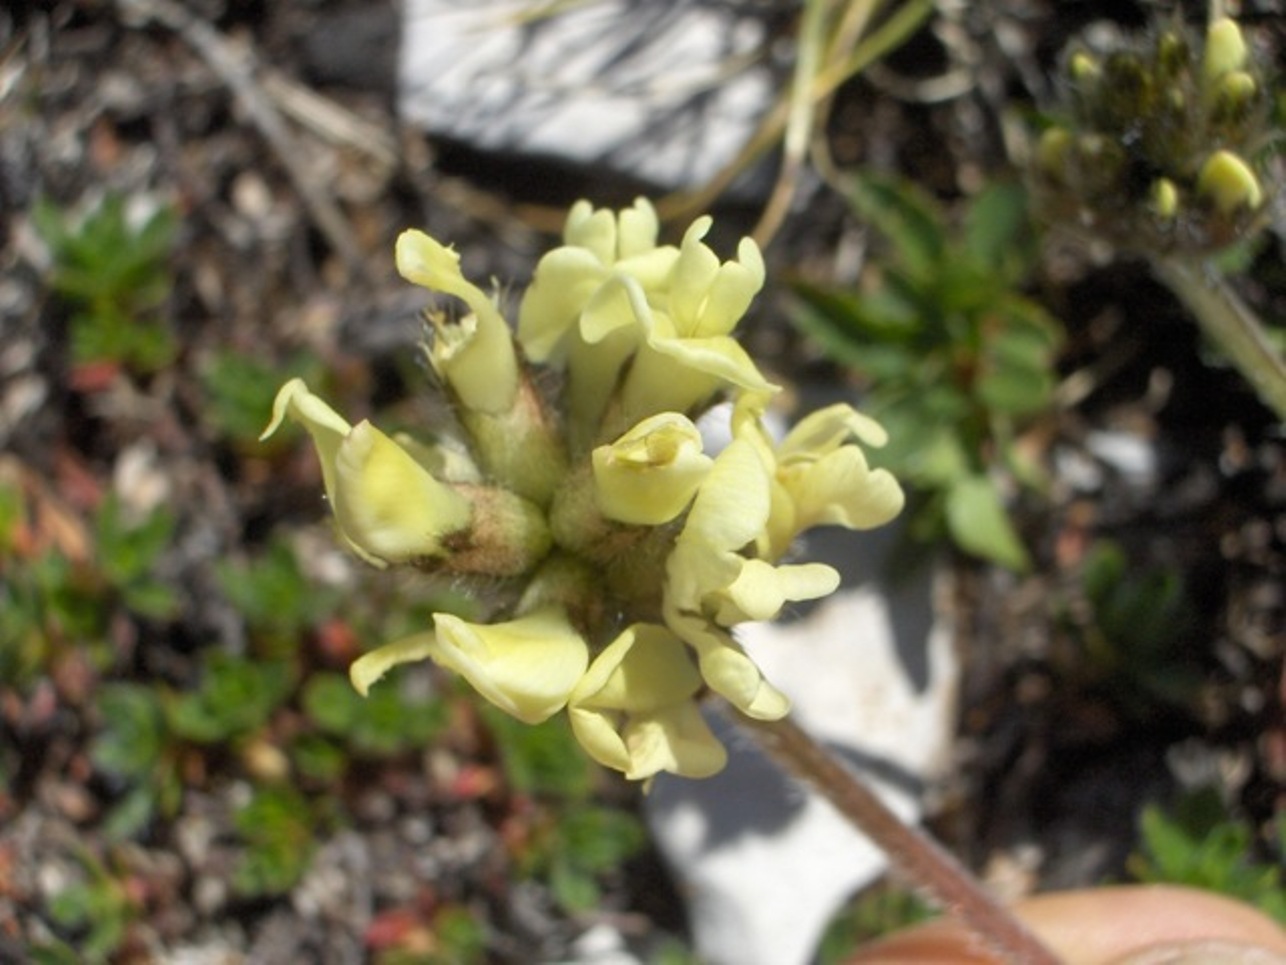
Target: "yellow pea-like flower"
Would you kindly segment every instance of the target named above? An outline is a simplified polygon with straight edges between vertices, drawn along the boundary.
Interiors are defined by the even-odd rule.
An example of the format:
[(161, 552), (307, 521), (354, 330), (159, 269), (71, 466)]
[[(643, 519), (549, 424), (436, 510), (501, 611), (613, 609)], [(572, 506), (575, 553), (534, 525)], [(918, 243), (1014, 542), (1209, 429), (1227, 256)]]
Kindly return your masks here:
[(459, 267), (459, 255), (422, 232), (408, 229), (397, 238), (395, 253), (398, 272), (410, 282), (460, 298), (472, 311), (455, 325), (441, 325), (429, 353), (430, 361), (466, 407), (472, 411), (493, 414), (505, 412), (511, 407), (518, 390), (518, 363), (509, 326), (490, 298), (465, 278)]
[(561, 711), (588, 666), (588, 646), (560, 608), (550, 606), (510, 621), (489, 624), (471, 623), (453, 615), (436, 613), (434, 640), (426, 645), (427, 655), (436, 662), (460, 674), (489, 702), (525, 723), (538, 723)]
[(688, 777), (704, 777), (723, 769), (727, 753), (705, 722), (692, 699), (703, 683), (686, 647), (670, 630), (655, 624), (636, 624), (627, 629), (597, 656), (569, 699), (568, 714), (575, 736), (590, 755), (604, 765), (618, 769), (631, 779), (646, 780), (662, 770)]
[(445, 539), (470, 527), (472, 514), (470, 501), (450, 486), (435, 479), (411, 454), (367, 421), (352, 427), (309, 390), (302, 380), (294, 379), (284, 385), (277, 395), (272, 420), (263, 436), (272, 435), (287, 417), (303, 425), (312, 437), (321, 462), (324, 484), (343, 539), (361, 557), (377, 566), (445, 556)]
[(713, 460), (702, 451), (702, 439), (695, 425), (684, 416), (668, 411), (645, 419), (613, 443), (596, 448), (591, 456), (599, 508), (606, 517), (623, 523), (639, 525), (658, 525), (674, 519), (685, 509), (708, 473)]
[[(883, 429), (848, 406), (833, 406), (805, 419), (778, 444), (762, 420), (776, 390), (732, 334), (764, 282), (764, 261), (754, 241), (743, 240), (734, 259), (722, 260), (704, 241), (711, 219), (697, 219), (677, 246), (658, 244), (659, 222), (652, 206), (641, 199), (619, 213), (577, 203), (567, 217), (563, 244), (543, 257), (521, 302), (515, 333), (492, 298), (464, 277), (457, 253), (419, 231), (403, 232), (396, 245), (397, 268), (409, 281), (461, 300), (469, 311), (456, 322), (434, 315), (426, 356), (443, 383), (452, 417), (423, 441), (408, 433), (389, 437), (366, 420), (352, 426), (297, 379), (279, 391), (266, 436), (290, 418), (311, 435), (341, 538), (363, 559), (378, 566), (404, 564), (446, 575), (485, 575), (478, 621), (436, 612), (432, 628), (378, 647), (352, 663), (350, 678), (360, 694), (401, 664), (429, 660), (460, 675), (488, 702), (523, 722), (538, 723), (564, 711), (579, 743), (595, 761), (645, 783), (661, 772), (701, 778), (723, 769), (728, 756), (697, 704), (711, 690), (748, 717), (774, 721), (789, 712), (789, 700), (767, 680), (730, 632), (739, 623), (774, 619), (788, 603), (821, 598), (838, 588), (839, 574), (824, 563), (779, 563), (797, 534), (812, 525), (875, 526), (902, 507), (902, 491), (888, 474), (867, 464), (863, 447), (883, 444)], [(722, 394), (732, 399), (732, 441), (716, 454), (707, 454), (694, 418)]]

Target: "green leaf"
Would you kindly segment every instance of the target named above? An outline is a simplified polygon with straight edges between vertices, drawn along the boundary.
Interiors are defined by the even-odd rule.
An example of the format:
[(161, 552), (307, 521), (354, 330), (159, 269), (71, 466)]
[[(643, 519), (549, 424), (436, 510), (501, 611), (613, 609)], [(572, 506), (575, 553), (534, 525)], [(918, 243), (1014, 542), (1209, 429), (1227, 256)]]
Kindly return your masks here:
[(505, 772), (510, 784), (520, 792), (536, 795), (544, 794), (573, 799), (583, 798), (590, 791), (592, 774), (586, 758), (572, 734), (564, 716), (560, 715), (538, 725), (526, 725), (486, 704), (480, 709), (496, 740)]
[(1085, 594), (1096, 607), (1101, 607), (1118, 584), (1122, 582), (1128, 567), (1128, 562), (1124, 551), (1118, 543), (1101, 539), (1093, 545), (1084, 563), (1081, 579)]
[(1250, 826), (1229, 817), (1216, 787), (1205, 787), (1182, 797), (1170, 815), (1154, 804), (1145, 807), (1140, 818), (1141, 853), (1131, 856), (1129, 866), (1135, 877), (1144, 882), (1167, 882), (1211, 890), (1252, 904), (1286, 924), (1286, 889), (1279, 855), (1269, 863), (1261, 863), (1256, 859), (1254, 835)]
[(323, 731), (346, 740), (356, 752), (380, 755), (391, 755), (426, 743), (446, 725), (446, 708), (441, 701), (412, 706), (404, 699), (402, 687), (394, 685), (373, 688), (364, 699), (354, 689), (347, 676), (333, 673), (319, 673), (310, 678), (303, 690), (303, 705), (306, 713)]
[(128, 522), (119, 496), (112, 492), (104, 501), (96, 516), (97, 549), (100, 566), (110, 582), (117, 588), (125, 588), (147, 576), (164, 550), (171, 544), (175, 527), (174, 518), (163, 509), (158, 509), (141, 522)]
[(170, 363), (177, 354), (178, 344), (170, 331), (125, 312), (119, 305), (107, 302), (101, 304), (95, 303), (93, 311), (80, 311), (73, 316), (71, 324), (72, 357), (77, 363), (116, 362), (141, 372), (154, 372)]
[(51, 250), (52, 255), (57, 258), (66, 246), (68, 234), (65, 214), (49, 198), (42, 196), (36, 199), (30, 210), (33, 226), (39, 236)]
[(852, 959), (859, 946), (890, 933), (933, 917), (935, 913), (933, 908), (913, 892), (889, 883), (879, 883), (860, 892), (831, 922), (818, 948), (816, 962), (820, 965), (839, 965)]
[(951, 412), (956, 407), (944, 399), (938, 400), (939, 405), (933, 405), (927, 392), (916, 404), (881, 405), (872, 412), (889, 433), (889, 442), (884, 448), (871, 453), (871, 460), (918, 487), (932, 489), (946, 487), (965, 474), (973, 471), (968, 452), (950, 417), (942, 413), (942, 407)]
[(307, 799), (292, 788), (276, 787), (257, 791), (248, 803), (234, 814), (234, 824), (245, 846), (233, 875), (233, 887), (239, 894), (250, 897), (282, 894), (290, 890), (302, 876), (312, 858), (314, 847), (312, 825), (312, 810)]
[(180, 607), (179, 599), (171, 587), (163, 583), (147, 581), (126, 587), (123, 594), (123, 600), (127, 608), (136, 614), (153, 620), (167, 620), (175, 617)]
[(156, 792), (150, 780), (134, 788), (121, 800), (114, 805), (108, 814), (104, 826), (105, 833), (109, 839), (120, 841), (135, 837), (149, 825), (158, 810), (158, 802)]
[(179, 219), (172, 207), (160, 207), (141, 225), (131, 224), (122, 195), (111, 194), (77, 224), (64, 212), (41, 200), (33, 209), (33, 224), (49, 246), (51, 255), (50, 286), (77, 310), (72, 319), (72, 357), (80, 362), (113, 361), (141, 372), (153, 372), (169, 363), (177, 353), (177, 340), (155, 316), (171, 289), (167, 264)]
[(977, 195), (970, 206), (964, 221), (963, 246), (968, 256), (992, 271), (1008, 274), (1017, 273), (1030, 261), (1034, 247), (1031, 243), (1026, 189), (1018, 182), (992, 182)]
[(915, 305), (887, 286), (882, 286), (869, 293), (846, 292), (800, 283), (793, 288), (803, 305), (814, 313), (824, 317), (827, 323), (837, 331), (864, 342), (903, 342), (912, 337), (920, 328), (920, 315)]
[(14, 541), (19, 525), (25, 517), (26, 507), (22, 493), (16, 484), (0, 483), (0, 550), (8, 551), (12, 549)]
[(605, 807), (586, 806), (566, 812), (559, 826), (560, 852), (568, 861), (589, 872), (600, 873), (618, 866), (639, 851), (645, 843), (646, 836), (638, 819), (630, 813)]
[(975, 385), (975, 391), (979, 400), (992, 412), (1014, 416), (1027, 415), (1042, 411), (1048, 406), (1049, 398), (1054, 386), (1052, 375), (1046, 371), (1014, 366), (991, 366), (980, 375)]
[(124, 778), (145, 779), (152, 774), (164, 752), (166, 732), (161, 701), (155, 692), (145, 685), (120, 683), (103, 685), (96, 704), (105, 726), (91, 746), (91, 756), (96, 765), (106, 771)]
[(941, 214), (933, 200), (912, 182), (873, 173), (864, 173), (855, 180), (850, 198), (856, 211), (893, 245), (898, 259), (911, 276), (923, 283), (929, 283), (942, 265), (947, 249), (945, 230)]
[(105, 962), (120, 946), (124, 940), (130, 924), (138, 912), (123, 886), (95, 859), (86, 854), (82, 858), (90, 880), (70, 885), (51, 898), (49, 904), (50, 917), (63, 927), (84, 932), (75, 943), (84, 960), (91, 962)]
[(336, 673), (319, 673), (310, 677), (303, 688), (302, 703), (306, 714), (323, 730), (338, 734), (346, 734), (360, 710), (359, 703), (362, 699), (355, 691), (346, 677)]
[(946, 503), (946, 519), (949, 533), (960, 548), (973, 555), (1019, 572), (1026, 571), (1030, 565), (1028, 554), (1018, 538), (993, 483), (986, 476), (977, 475), (960, 478), (948, 488)]
[(792, 313), (791, 318), (799, 329), (820, 347), (829, 358), (842, 365), (860, 369), (868, 351), (837, 318), (807, 305), (801, 305)]
[(66, 943), (54, 939), (42, 942), (30, 950), (31, 958), (33, 965), (84, 965), (84, 960), (81, 954)]
[(289, 691), (293, 681), (292, 667), (283, 661), (260, 662), (213, 652), (206, 657), (199, 690), (178, 696), (168, 707), (170, 725), (180, 736), (199, 743), (214, 743), (245, 735), (261, 728)]
[(207, 419), (223, 433), (240, 442), (258, 444), (258, 438), (265, 425), (278, 389), (283, 382), (292, 377), (300, 377), (314, 383), (320, 375), (320, 364), (314, 357), (299, 354), (283, 362), (275, 360), (248, 356), (229, 350), (216, 353), (200, 370), (200, 377), (207, 401), (205, 413)]
[(484, 927), (475, 913), (469, 909), (457, 906), (448, 905), (440, 909), (434, 916), (432, 922), (432, 931), (440, 950), (426, 965), (470, 965), (487, 961), (487, 935)]
[(347, 763), (347, 756), (343, 749), (325, 738), (312, 734), (304, 734), (294, 740), (290, 747), (290, 757), (296, 769), (303, 777), (327, 784), (333, 784), (344, 774)]
[(555, 856), (549, 875), (549, 888), (556, 902), (565, 910), (572, 913), (589, 911), (598, 904), (601, 894), (600, 890), (592, 875), (559, 856)]
[(266, 650), (288, 656), (297, 650), (298, 640), (304, 630), (324, 620), (338, 603), (335, 594), (312, 584), (302, 571), (292, 549), (283, 539), (273, 541), (262, 555), (248, 562), (227, 561), (216, 564), (216, 576), (221, 588), (232, 604), (243, 616), (257, 637), (266, 638)]

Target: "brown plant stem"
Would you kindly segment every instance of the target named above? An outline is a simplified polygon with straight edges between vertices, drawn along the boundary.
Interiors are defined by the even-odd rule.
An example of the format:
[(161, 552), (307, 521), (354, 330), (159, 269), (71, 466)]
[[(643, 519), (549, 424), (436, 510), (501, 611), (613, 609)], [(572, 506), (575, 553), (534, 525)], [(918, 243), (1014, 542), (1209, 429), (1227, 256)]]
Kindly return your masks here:
[(757, 721), (738, 714), (736, 719), (751, 731), (774, 760), (819, 791), (845, 818), (883, 850), (893, 870), (947, 912), (957, 917), (1003, 961), (1025, 965), (1056, 965), (1060, 960), (982, 886), (945, 848), (915, 828), (906, 824), (851, 772), (841, 765), (831, 754), (789, 718), (773, 721)]

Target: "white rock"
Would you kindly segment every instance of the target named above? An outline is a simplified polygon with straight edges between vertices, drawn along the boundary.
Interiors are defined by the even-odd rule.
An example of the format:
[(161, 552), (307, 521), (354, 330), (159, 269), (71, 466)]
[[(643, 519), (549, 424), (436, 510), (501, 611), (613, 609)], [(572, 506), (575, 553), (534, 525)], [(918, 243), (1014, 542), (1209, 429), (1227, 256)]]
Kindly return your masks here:
[[(735, 727), (717, 719), (732, 754), (728, 770), (708, 780), (658, 779), (647, 802), (652, 829), (688, 900), (697, 954), (712, 965), (794, 965), (811, 961), (827, 923), (852, 894), (884, 873), (884, 856), (817, 795), (785, 777)], [(949, 625), (934, 606), (933, 578), (926, 572), (894, 587), (861, 577), (795, 623), (749, 626), (741, 638), (769, 679), (793, 699), (795, 720), (856, 768), (899, 815), (912, 822), (921, 816), (920, 789), (944, 764), (953, 729), (957, 672)], [(833, 548), (870, 557), (876, 536), (844, 533)], [(835, 552), (806, 555), (835, 563)]]
[(764, 46), (764, 21), (735, 5), (682, 0), (641, 4), (617, 0), (562, 5), (557, 14), (539, 15), (523, 0), (405, 0), (399, 70), (399, 108), (404, 119), (436, 135), (452, 138), (483, 150), (550, 156), (581, 164), (599, 164), (670, 189), (701, 185), (737, 155), (766, 111), (777, 87), (768, 66), (754, 54)]

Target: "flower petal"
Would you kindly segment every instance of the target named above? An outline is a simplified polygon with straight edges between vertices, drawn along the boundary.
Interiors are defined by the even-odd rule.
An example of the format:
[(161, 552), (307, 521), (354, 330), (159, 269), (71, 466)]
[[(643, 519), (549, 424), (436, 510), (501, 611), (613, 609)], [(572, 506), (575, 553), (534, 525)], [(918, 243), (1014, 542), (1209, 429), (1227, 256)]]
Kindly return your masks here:
[(469, 527), (472, 511), (469, 501), (449, 486), (437, 480), (400, 446), (366, 420), (354, 427), (336, 450), (333, 500), (336, 517), (345, 537), (365, 554), (393, 564), (444, 554), (443, 538)]
[(701, 617), (669, 611), (666, 615), (667, 626), (697, 651), (700, 674), (708, 685), (746, 715), (760, 720), (775, 720), (785, 716), (790, 710), (790, 700), (766, 680), (757, 666), (728, 633), (714, 628)]
[(578, 742), (593, 760), (604, 766), (623, 772), (629, 771), (631, 764), (630, 752), (619, 730), (624, 719), (622, 712), (575, 706), (569, 706), (567, 712), (572, 731)]
[(617, 260), (623, 260), (639, 256), (657, 249), (657, 239), (660, 225), (656, 210), (646, 198), (638, 197), (630, 208), (621, 210), (617, 216), (616, 250), (615, 255)]
[(799, 457), (812, 458), (830, 451), (854, 438), (865, 445), (878, 448), (887, 444), (887, 433), (879, 423), (845, 403), (837, 403), (808, 414), (789, 431), (778, 449), (778, 458), (783, 462)]
[(465, 278), (459, 267), (459, 255), (422, 232), (411, 230), (402, 232), (396, 243), (396, 259), (399, 272), (409, 281), (458, 297), (468, 305), (472, 313), (453, 325), (439, 328), (429, 352), (430, 361), (468, 409), (491, 414), (507, 412), (512, 405), (518, 388), (518, 369), (512, 331), (488, 295)]
[(462, 300), (479, 317), (490, 316), (504, 323), (498, 310), (486, 294), (465, 278), (459, 266), (460, 254), (421, 231), (407, 229), (399, 235), (395, 247), (395, 258), (398, 272), (408, 281), (434, 291), (452, 295)]
[[(670, 280), (670, 310), (677, 320), (696, 322), (707, 297), (710, 286), (720, 266), (718, 256), (701, 240), (709, 230), (713, 222), (709, 216), (702, 216), (693, 222), (686, 232), (680, 246), (680, 253)], [(680, 335), (685, 336), (702, 334), (680, 327)]]
[(654, 351), (688, 368), (714, 377), (726, 384), (736, 386), (746, 391), (763, 392), (776, 392), (780, 388), (765, 378), (744, 348), (732, 336), (719, 335), (710, 337), (666, 338), (650, 338), (648, 344)]
[(599, 508), (606, 517), (628, 524), (659, 525), (675, 518), (686, 509), (714, 461), (702, 452), (702, 437), (693, 423), (681, 414), (666, 412), (645, 419), (612, 443), (596, 448), (591, 455)]
[(274, 434), (287, 417), (303, 425), (311, 437), (317, 450), (323, 476), (324, 485), (328, 498), (334, 501), (334, 465), (338, 448), (351, 429), (350, 424), (334, 411), (319, 397), (313, 394), (301, 378), (293, 378), (282, 386), (275, 397), (271, 421), (259, 438), (263, 440)]
[(905, 495), (894, 477), (885, 469), (869, 469), (865, 456), (857, 446), (846, 445), (824, 456), (810, 465), (786, 465), (779, 470), (778, 479), (791, 497), (796, 509), (796, 532), (820, 525), (838, 525), (853, 529), (867, 529), (883, 525), (897, 516), (905, 504)]
[(564, 341), (575, 326), (586, 305), (603, 284), (607, 276), (606, 269), (594, 254), (581, 247), (564, 246), (547, 253), (538, 262), (532, 282), (527, 289), (520, 304), (518, 319), (518, 338), (529, 358), (538, 363), (563, 354)]
[[(640, 312), (650, 313), (645, 292), (638, 280), (620, 272), (604, 279), (601, 285), (584, 304), (580, 320), (580, 334), (588, 344), (596, 345), (613, 333), (623, 329), (637, 328), (637, 317)], [(631, 341), (637, 345), (637, 336)]]
[(715, 551), (737, 551), (753, 541), (767, 520), (770, 504), (768, 478), (763, 464), (753, 446), (746, 441), (734, 439), (716, 457), (705, 480), (699, 489), (679, 539), (691, 541)]
[(827, 564), (816, 563), (776, 566), (759, 559), (750, 559), (745, 562), (735, 580), (726, 589), (715, 594), (716, 608), (714, 620), (721, 625), (729, 627), (741, 622), (773, 620), (787, 602), (817, 599), (828, 595), (838, 588), (840, 581), (839, 573)]
[(728, 755), (722, 744), (710, 729), (699, 709), (693, 701), (686, 701), (651, 714), (634, 717), (627, 725), (623, 737), (629, 753), (630, 765), (624, 774), (630, 780), (645, 780), (663, 771), (690, 778), (707, 778), (724, 769)]
[(437, 662), (461, 674), (490, 702), (525, 723), (540, 723), (561, 709), (588, 666), (588, 645), (573, 628), (561, 608), (548, 607), (512, 621), (490, 625), (469, 623), (450, 614), (435, 614), (436, 640), (430, 654)]
[(666, 562), (664, 605), (667, 611), (692, 615), (704, 614), (709, 596), (725, 589), (738, 577), (745, 562), (739, 551), (756, 539), (767, 521), (770, 503), (769, 483), (764, 466), (752, 444), (745, 440), (733, 440), (715, 459), (690, 508), (683, 527)]
[(715, 691), (721, 694), (743, 713), (752, 718), (762, 720), (776, 720), (785, 716), (790, 710), (790, 700), (764, 678), (760, 670), (746, 654), (731, 646), (704, 651), (700, 656), (700, 668), (703, 677)]
[(649, 712), (692, 697), (701, 687), (701, 678), (681, 640), (667, 628), (656, 624), (634, 624), (624, 631), (598, 655), (569, 698), (571, 706), (634, 712)]
[(422, 661), (431, 657), (434, 645), (434, 635), (430, 632), (424, 632), (382, 646), (360, 657), (350, 666), (349, 673), (351, 684), (363, 697), (367, 696), (370, 687), (394, 667), (405, 663)]
[(724, 335), (732, 331), (745, 314), (765, 280), (765, 268), (758, 247), (752, 239), (745, 237), (739, 245), (739, 260), (723, 263), (718, 269), (710, 283), (705, 299), (695, 320), (696, 324), (688, 334), (692, 336)]
[(695, 775), (712, 773), (723, 765), (724, 751), (699, 717), (694, 722), (684, 707), (696, 711), (690, 700), (703, 683), (686, 647), (668, 628), (653, 624), (635, 624), (625, 630), (596, 658), (569, 698), (568, 715), (578, 740), (596, 761), (626, 773), (632, 779), (645, 779), (664, 769)]

